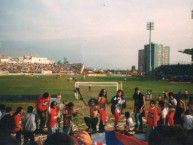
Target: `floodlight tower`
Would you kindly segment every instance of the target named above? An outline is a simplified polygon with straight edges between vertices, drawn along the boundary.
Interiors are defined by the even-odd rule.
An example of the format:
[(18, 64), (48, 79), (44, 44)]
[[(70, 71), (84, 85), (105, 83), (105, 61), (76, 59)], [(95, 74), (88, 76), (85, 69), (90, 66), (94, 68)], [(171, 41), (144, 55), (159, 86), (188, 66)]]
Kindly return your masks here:
[(149, 52), (150, 50), (149, 55), (149, 69), (150, 73), (152, 69), (152, 65), (151, 61), (152, 63), (151, 58), (151, 30), (154, 30), (154, 22), (147, 22), (147, 30), (149, 30)]

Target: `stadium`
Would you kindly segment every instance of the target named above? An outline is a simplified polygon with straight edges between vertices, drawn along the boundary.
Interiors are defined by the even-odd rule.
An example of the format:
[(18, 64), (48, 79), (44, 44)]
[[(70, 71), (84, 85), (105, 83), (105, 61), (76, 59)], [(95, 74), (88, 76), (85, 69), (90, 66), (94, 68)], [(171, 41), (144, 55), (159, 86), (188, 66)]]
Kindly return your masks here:
[[(132, 117), (134, 117), (133, 108), (133, 102), (132, 97), (135, 87), (138, 86), (147, 100), (146, 104), (146, 108), (148, 108), (149, 101), (147, 97), (147, 91), (152, 90), (151, 98), (157, 100), (157, 96), (161, 95), (163, 97), (164, 91), (169, 90), (175, 93), (176, 98), (182, 98), (187, 104), (189, 100), (184, 100), (184, 91), (188, 89), (189, 97), (192, 97), (193, 68), (192, 65), (184, 65), (180, 64), (174, 65), (163, 65), (152, 71), (151, 76), (145, 78), (134, 68), (129, 72), (125, 70), (106, 70), (94, 72), (93, 70), (85, 69), (84, 65), (80, 63), (73, 64), (69, 63), (61, 64), (56, 64), (52, 61), (50, 61), (46, 58), (38, 58), (31, 56), (26, 56), (22, 57), (5, 59), (1, 59), (0, 68), (0, 74), (1, 78), (0, 81), (1, 85), (0, 92), (0, 100), (7, 106), (11, 106), (15, 109), (19, 106), (23, 106), (25, 111), (28, 105), (34, 106), (34, 102), (38, 99), (38, 96), (44, 92), (49, 92), (52, 96), (52, 100), (56, 100), (58, 92), (66, 102), (74, 102), (76, 111), (79, 113), (73, 120), (72, 134), (75, 134), (81, 130), (85, 130), (86, 126), (82, 118), (85, 116), (89, 116), (88, 108), (81, 102), (83, 97), (85, 102), (94, 97), (97, 97), (100, 90), (104, 88), (107, 90), (109, 99), (113, 96), (119, 88), (125, 92), (124, 96), (127, 100), (127, 111), (131, 112)], [(109, 105), (107, 106), (108, 120), (106, 126), (105, 138), (101, 139), (98, 133), (91, 135), (93, 139), (110, 144), (116, 143), (117, 144), (131, 144), (129, 143), (145, 145), (148, 143), (144, 139), (143, 132), (136, 130), (136, 134), (133, 136), (123, 135), (125, 120), (124, 115), (121, 115), (121, 121), (119, 122), (120, 130), (116, 132), (113, 131), (114, 118), (110, 111)], [(43, 132), (36, 131), (35, 134), (35, 141), (39, 144), (43, 144), (43, 143), (47, 136), (47, 131)], [(79, 88), (80, 93), (75, 89)], [(142, 121), (146, 122), (145, 117)]]

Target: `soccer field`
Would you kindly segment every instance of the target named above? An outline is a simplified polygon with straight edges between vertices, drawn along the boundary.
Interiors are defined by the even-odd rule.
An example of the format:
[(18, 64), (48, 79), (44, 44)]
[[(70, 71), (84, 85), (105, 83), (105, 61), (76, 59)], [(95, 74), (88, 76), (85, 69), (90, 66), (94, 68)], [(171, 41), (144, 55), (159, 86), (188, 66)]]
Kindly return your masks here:
[[(81, 76), (63, 76), (59, 77), (53, 76), (38, 76), (40, 77), (34, 76), (1, 76), (0, 79), (0, 95), (38, 95), (43, 93), (46, 92), (53, 94), (61, 93), (62, 95), (62, 99), (68, 99), (73, 100), (74, 98), (74, 92), (75, 78), (77, 81), (90, 82), (117, 82), (121, 83), (122, 81), (122, 87), (125, 94), (124, 96), (128, 99), (130, 99), (133, 93), (135, 87), (139, 87), (142, 93), (145, 95), (147, 90), (152, 90), (153, 94), (153, 97), (157, 97), (159, 94), (162, 95), (162, 92), (166, 90), (170, 91), (171, 89), (176, 95), (181, 89), (182, 93), (186, 89), (188, 90), (190, 94), (193, 94), (193, 84), (191, 83), (179, 83), (169, 82), (158, 80), (149, 79), (143, 78), (137, 78), (127, 77), (126, 81), (125, 82), (125, 77), (115, 77), (111, 76), (105, 77), (85, 77), (85, 79)], [(94, 87), (93, 85), (91, 92), (88, 91), (88, 87), (86, 85), (85, 88), (80, 88), (82, 93), (84, 97), (88, 96), (97, 97), (99, 92), (101, 88), (106, 88), (108, 91), (108, 97), (111, 98), (116, 92), (116, 88), (114, 87), (104, 87), (106, 86)], [(72, 78), (72, 80), (70, 79), (68, 78)]]
[[(142, 93), (146, 96), (146, 90), (151, 89), (153, 93), (153, 98), (156, 99), (159, 94), (162, 95), (163, 91), (167, 90), (171, 90), (177, 94), (181, 88), (182, 92), (186, 89), (193, 95), (193, 84), (168, 82), (159, 80), (148, 79), (144, 78), (137, 78), (127, 77), (126, 82), (124, 77), (115, 77), (111, 76), (105, 77), (85, 77), (85, 79), (81, 76), (63, 76), (59, 77), (53, 76), (38, 76), (40, 77), (34, 76), (0, 76), (0, 96), (7, 95), (33, 95), (38, 96), (45, 92), (49, 92), (53, 96), (57, 94), (57, 93), (61, 93), (62, 97), (62, 100), (67, 100), (67, 102), (73, 101), (75, 105), (75, 109), (79, 114), (74, 118), (75, 128), (79, 128), (85, 129), (86, 127), (82, 117), (89, 115), (89, 108), (84, 106), (80, 100), (75, 99), (74, 91), (75, 87), (75, 81), (90, 82), (118, 82), (120, 85), (122, 82), (122, 88), (124, 92), (124, 95), (127, 100), (127, 108), (123, 111), (128, 111), (133, 112), (133, 104), (132, 97), (135, 87), (139, 87)], [(103, 86), (92, 86), (90, 92), (88, 86), (80, 86), (80, 90), (83, 97), (86, 101), (92, 97), (96, 98), (98, 96), (99, 92), (102, 88), (106, 89), (108, 93), (108, 99), (110, 100), (116, 93), (116, 86), (111, 87)], [(15, 110), (18, 106), (22, 106), (26, 111), (27, 106), (31, 105), (35, 107), (35, 101), (27, 101), (11, 101), (1, 102), (7, 106), (11, 106)], [(110, 111), (110, 105), (107, 105), (108, 122), (107, 128), (111, 129), (113, 122), (113, 117)], [(150, 106), (148, 102), (146, 102), (146, 106)]]

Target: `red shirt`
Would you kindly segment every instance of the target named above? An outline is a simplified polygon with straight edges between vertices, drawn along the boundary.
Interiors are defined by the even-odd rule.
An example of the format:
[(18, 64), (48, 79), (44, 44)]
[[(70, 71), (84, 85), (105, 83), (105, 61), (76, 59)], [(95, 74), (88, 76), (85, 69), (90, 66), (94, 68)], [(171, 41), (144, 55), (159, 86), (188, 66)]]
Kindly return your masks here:
[(48, 127), (55, 127), (53, 126), (57, 125), (57, 109), (55, 108), (51, 108), (49, 109), (48, 118)]
[(13, 116), (14, 123), (14, 127), (12, 131), (14, 133), (18, 132), (18, 131), (22, 130), (21, 120), (20, 115), (21, 114), (17, 114)]
[(41, 94), (38, 98), (38, 99), (36, 103), (36, 109), (42, 111), (46, 111), (49, 106), (50, 98), (51, 97), (49, 94), (48, 98), (43, 98), (43, 97)]
[(151, 106), (148, 110), (147, 119), (147, 126), (149, 127), (153, 127), (157, 126), (158, 114), (157, 108), (155, 107), (151, 108)]

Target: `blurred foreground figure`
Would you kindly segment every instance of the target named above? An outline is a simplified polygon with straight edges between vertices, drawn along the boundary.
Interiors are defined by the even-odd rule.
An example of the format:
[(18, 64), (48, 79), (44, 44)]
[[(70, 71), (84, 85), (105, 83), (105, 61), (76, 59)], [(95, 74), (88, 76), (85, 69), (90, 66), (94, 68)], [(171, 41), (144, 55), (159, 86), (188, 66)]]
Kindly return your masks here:
[(160, 125), (162, 126), (157, 126), (150, 134), (148, 142), (149, 145), (192, 145), (193, 143), (193, 132), (189, 131), (186, 130), (181, 127), (173, 126), (164, 126)]

